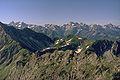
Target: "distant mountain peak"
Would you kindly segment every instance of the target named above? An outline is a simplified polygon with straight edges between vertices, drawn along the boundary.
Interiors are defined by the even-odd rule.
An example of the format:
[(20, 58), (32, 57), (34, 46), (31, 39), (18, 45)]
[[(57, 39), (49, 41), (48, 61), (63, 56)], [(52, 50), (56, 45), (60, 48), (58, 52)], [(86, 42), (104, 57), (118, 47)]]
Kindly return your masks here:
[(71, 21), (65, 24), (61, 25), (50, 24), (46, 24), (43, 26), (31, 24), (27, 24), (23, 22), (16, 22), (12, 21), (9, 25), (11, 25), (18, 29), (20, 29), (29, 28), (37, 32), (46, 34), (47, 35), (53, 39), (57, 37), (61, 37), (72, 34), (75, 35), (80, 35), (80, 36), (92, 39), (119, 39), (120, 37), (120, 25), (118, 26), (111, 23), (104, 25), (97, 24), (93, 24), (87, 25), (89, 24), (76, 22)]
[(36, 26), (37, 25), (29, 24), (28, 24), (24, 22), (19, 22), (21, 21), (15, 22), (13, 21), (8, 24), (12, 26), (13, 26), (18, 29), (31, 28)]

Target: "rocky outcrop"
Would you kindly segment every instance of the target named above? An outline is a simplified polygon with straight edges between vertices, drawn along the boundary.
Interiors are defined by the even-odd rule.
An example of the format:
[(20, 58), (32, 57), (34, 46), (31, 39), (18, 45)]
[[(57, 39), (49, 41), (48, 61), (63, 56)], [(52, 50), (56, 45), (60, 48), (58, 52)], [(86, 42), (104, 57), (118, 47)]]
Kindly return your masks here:
[(109, 52), (109, 53), (118, 57), (119, 55), (120, 57), (120, 41), (115, 41), (103, 40), (99, 40), (97, 41), (96, 41), (90, 46), (88, 50), (95, 52), (98, 57), (101, 56), (103, 56), (108, 50)]
[(113, 43), (112, 50), (113, 54), (117, 56), (120, 56), (120, 41), (116, 41)]
[(90, 50), (96, 53), (97, 56), (102, 56), (106, 51), (111, 50), (113, 42), (108, 40), (99, 40), (97, 41), (96, 41), (91, 45)]

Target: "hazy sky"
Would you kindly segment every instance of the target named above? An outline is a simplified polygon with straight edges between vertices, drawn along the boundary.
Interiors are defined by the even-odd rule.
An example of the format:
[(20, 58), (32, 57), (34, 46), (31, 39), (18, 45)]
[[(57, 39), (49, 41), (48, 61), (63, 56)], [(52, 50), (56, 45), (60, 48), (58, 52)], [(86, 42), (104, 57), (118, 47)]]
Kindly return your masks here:
[(8, 23), (12, 21), (23, 21), (29, 23), (40, 24), (51, 23), (58, 24), (62, 24), (71, 21), (88, 23), (93, 23), (106, 24), (111, 22), (112, 23), (116, 24), (120, 24), (120, 0), (0, 0), (0, 21), (3, 22)]

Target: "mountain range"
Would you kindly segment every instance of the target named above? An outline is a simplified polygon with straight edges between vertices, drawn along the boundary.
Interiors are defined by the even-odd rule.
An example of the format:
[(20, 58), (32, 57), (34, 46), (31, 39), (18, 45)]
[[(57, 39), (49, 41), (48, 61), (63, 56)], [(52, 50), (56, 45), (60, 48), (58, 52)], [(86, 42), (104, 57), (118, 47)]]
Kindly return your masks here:
[(120, 35), (120, 30), (119, 26), (117, 26), (110, 24), (102, 26), (96, 24), (92, 25), (88, 25), (81, 23), (77, 23), (71, 22), (62, 26), (55, 25), (51, 24), (46, 24), (45, 26), (41, 26), (29, 24), (27, 24), (23, 22), (12, 22), (9, 24), (5, 24), (0, 22), (0, 80), (120, 80), (120, 39), (119, 41)]
[(8, 24), (14, 26), (18, 29), (30, 28), (31, 29), (39, 33), (43, 33), (47, 35), (48, 36), (53, 39), (59, 37), (59, 38), (65, 36), (70, 35), (74, 35), (86, 38), (98, 40), (103, 39), (117, 40), (120, 39), (120, 26), (118, 25), (114, 25), (110, 23), (110, 24), (105, 25), (93, 24), (89, 25), (82, 23), (74, 22), (70, 22), (66, 24), (60, 25), (62, 26), (58, 25), (50, 24), (46, 24), (43, 26), (35, 25), (31, 24), (27, 24), (23, 22), (16, 22), (12, 21), (12, 22)]

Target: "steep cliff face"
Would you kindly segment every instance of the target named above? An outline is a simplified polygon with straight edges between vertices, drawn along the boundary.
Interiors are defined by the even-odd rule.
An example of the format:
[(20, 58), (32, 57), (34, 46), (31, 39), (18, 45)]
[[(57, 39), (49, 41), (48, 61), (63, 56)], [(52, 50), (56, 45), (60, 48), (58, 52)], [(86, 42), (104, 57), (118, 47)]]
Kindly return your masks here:
[(120, 56), (120, 41), (115, 41), (117, 42), (114, 42), (112, 49), (114, 55), (119, 56)]
[(8, 38), (10, 40), (11, 39), (10, 36), (8, 36), (4, 30), (1, 26), (2, 26), (2, 23), (0, 23), (0, 48), (4, 46), (5, 44), (6, 43), (7, 43)]
[(53, 44), (53, 41), (51, 40), (52, 39), (47, 36), (41, 33), (37, 33), (33, 31), (30, 29), (26, 28), (22, 30), (17, 29), (12, 26), (8, 26), (4, 24), (1, 25), (3, 26), (1, 26), (8, 35), (13, 39), (18, 42), (19, 42), (20, 45), (25, 48), (29, 49), (29, 50), (34, 52), (38, 50), (40, 50), (44, 48), (48, 47)]
[(0, 23), (0, 64), (4, 63), (7, 64), (13, 59), (11, 57), (18, 52), (21, 48), (19, 45), (19, 43), (18, 43), (11, 38), (6, 32), (2, 26), (4, 26), (4, 24)]
[(99, 40), (97, 41), (96, 41), (92, 44), (91, 49), (91, 50), (95, 52), (97, 56), (101, 56), (107, 51), (111, 49), (112, 47), (113, 42), (108, 40)]
[(111, 54), (117, 56), (117, 57), (120, 56), (120, 41), (115, 41), (103, 40), (99, 40), (94, 42), (89, 50), (90, 50), (94, 52), (95, 52), (98, 57), (101, 56), (102, 56), (106, 53), (104, 52), (110, 51)]

